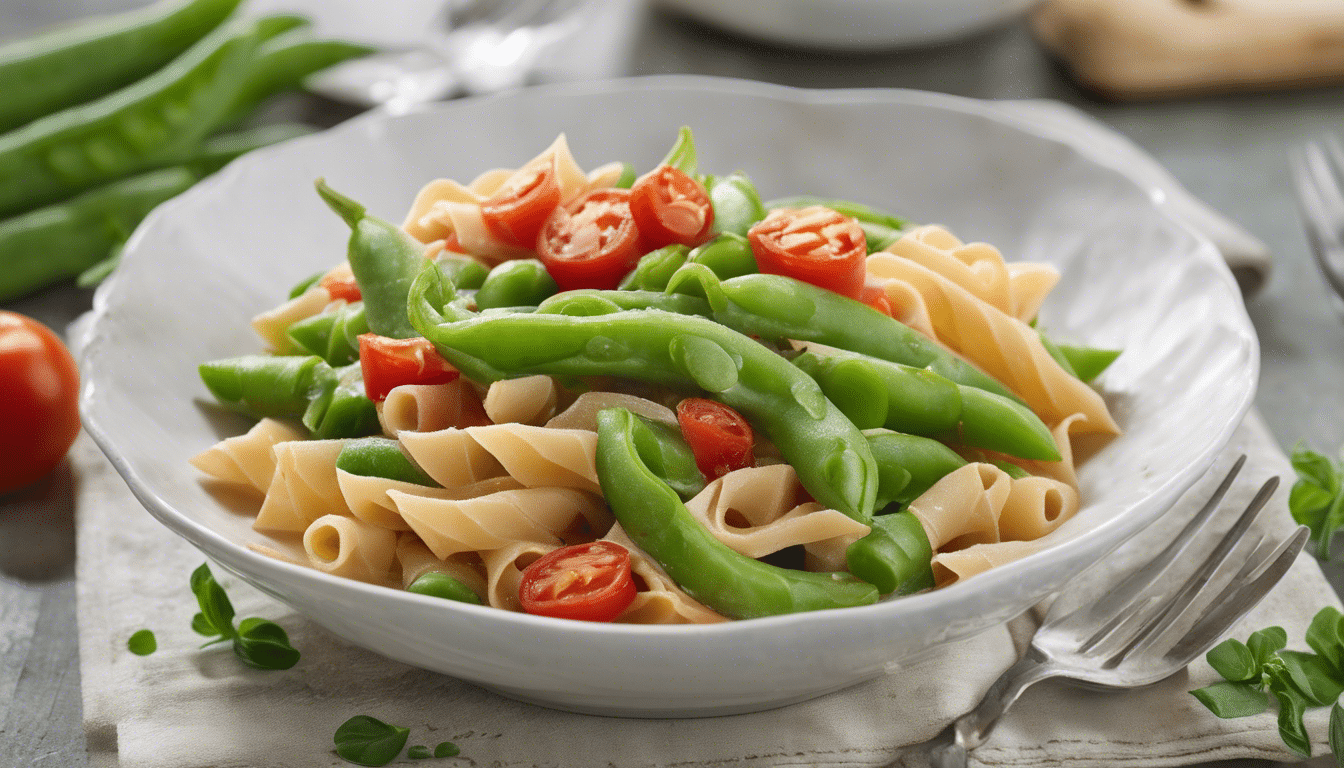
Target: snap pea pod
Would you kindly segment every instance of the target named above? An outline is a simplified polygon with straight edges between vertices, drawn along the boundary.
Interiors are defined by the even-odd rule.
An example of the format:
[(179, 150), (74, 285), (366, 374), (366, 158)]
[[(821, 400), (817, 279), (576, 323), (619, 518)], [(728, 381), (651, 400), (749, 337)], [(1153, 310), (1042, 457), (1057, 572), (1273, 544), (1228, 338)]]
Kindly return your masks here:
[(682, 500), (690, 499), (703, 490), (707, 484), (695, 461), (694, 453), (678, 428), (668, 424), (635, 416), (642, 423), (643, 428), (635, 430), (634, 435), (639, 453), (648, 469), (675, 491)]
[(221, 23), (239, 6), (239, 0), (188, 0), (184, 2), (164, 2), (117, 15), (93, 19), (0, 46), (0, 93), (6, 94), (0, 108), (0, 132), (7, 131), (42, 116), (90, 100), (144, 78), (164, 66)]
[(381, 430), (375, 404), (366, 396), (359, 364), (355, 364), (332, 370), (332, 375), (321, 380), (302, 416), (302, 421), (316, 439), (351, 438), (374, 434)]
[(618, 284), (618, 290), (633, 290), (660, 291), (664, 290), (671, 275), (686, 262), (690, 248), (681, 244), (673, 244), (652, 251), (642, 256), (633, 269)]
[(1061, 458), (1049, 428), (1029, 409), (1013, 400), (954, 382), (931, 371), (907, 366), (860, 354), (837, 350), (824, 356), (804, 352), (792, 361), (817, 382), (827, 397), (861, 429), (881, 427), (917, 435), (943, 438), (954, 442), (1031, 459), (1056, 461)]
[(876, 509), (880, 510), (893, 503), (908, 504), (935, 484), (938, 480), (966, 464), (966, 460), (948, 447), (934, 439), (878, 428), (864, 431), (879, 471), (879, 485)]
[(613, 186), (616, 188), (630, 189), (636, 181), (637, 175), (634, 166), (628, 162), (623, 162), (621, 174)]
[(758, 266), (746, 236), (731, 232), (726, 232), (692, 250), (687, 259), (688, 263), (701, 264), (708, 268), (721, 280), (725, 280), (758, 272)]
[(268, 98), (280, 92), (300, 87), (305, 79), (320, 71), (345, 61), (373, 53), (375, 49), (365, 45), (339, 40), (316, 39), (309, 29), (296, 29), (267, 41), (261, 48), (249, 67), (247, 75), (222, 122), (226, 124), (242, 119)]
[(444, 276), (450, 280), (457, 289), (478, 289), (482, 287), (489, 272), (485, 266), (475, 259), (464, 254), (458, 254), (450, 252), (443, 252), (434, 259), (435, 264)]
[(218, 126), (242, 82), (249, 62), (264, 39), (267, 24), (263, 18), (249, 24), (231, 23), (216, 29), (167, 66), (149, 77), (94, 101), (43, 117), (0, 137), (0, 214), (36, 207), (66, 197), (78, 191), (145, 170), (178, 163), (190, 157), (203, 138)]
[(321, 358), (314, 356), (282, 356), (253, 355), (203, 362), (198, 369), (202, 381), (223, 406), (254, 416), (280, 418), (301, 416), (308, 408), (314, 394), (335, 379), (335, 373)]
[(482, 604), (481, 598), (462, 582), (444, 573), (436, 571), (431, 571), (423, 574), (406, 587), (406, 591), (439, 598), (475, 604)]
[(683, 125), (679, 130), (673, 145), (660, 164), (670, 166), (690, 176), (695, 177), (697, 170), (697, 154), (691, 129)]
[(882, 249), (899, 238), (909, 222), (903, 218), (860, 203), (844, 200), (806, 195), (800, 195), (768, 201), (765, 205), (770, 211), (780, 208), (800, 208), (817, 205), (832, 209), (846, 216), (856, 219), (865, 233), (869, 254)]
[(767, 212), (755, 187), (745, 174), (736, 172), (726, 176), (706, 176), (703, 180), (714, 211), (713, 233), (732, 233), (745, 237), (751, 226), (765, 218)]
[(1116, 350), (1059, 344), (1055, 346), (1067, 361), (1075, 376), (1085, 383), (1090, 383), (1110, 366), (1121, 354), (1121, 350)]
[(874, 517), (871, 532), (849, 546), (846, 551), (846, 565), (855, 576), (874, 585), (880, 593), (903, 595), (934, 587), (931, 565), (933, 550), (920, 521), (908, 511)]
[(682, 292), (690, 287), (708, 298), (716, 321), (745, 334), (762, 338), (782, 338), (810, 341), (914, 367), (926, 368), (955, 382), (1018, 400), (1004, 385), (902, 323), (862, 303), (814, 285), (779, 275), (752, 274), (721, 281), (705, 266), (687, 264), (670, 281), (667, 292)]
[[(417, 279), (410, 296), (410, 316), (415, 325), (449, 362), (478, 383), (528, 375), (615, 375), (661, 384), (685, 391), (701, 390), (738, 411), (770, 437), (798, 473), (801, 482), (817, 501), (865, 523), (872, 516), (878, 474), (866, 439), (822, 393), (816, 382), (778, 355), (749, 338), (710, 320), (651, 309), (582, 316), (543, 313), (483, 315), (448, 322), (438, 307), (448, 304), (447, 315), (456, 315), (438, 270), (426, 269)], [(629, 296), (636, 292), (614, 291), (616, 295)]]
[(335, 464), (336, 468), (356, 475), (390, 479), (430, 487), (441, 487), (407, 457), (396, 440), (379, 437), (368, 437), (351, 440), (342, 447)]
[(306, 125), (289, 123), (269, 125), (219, 134), (206, 138), (185, 164), (203, 176), (214, 173), (238, 157), (251, 151), (312, 133), (314, 129)]
[(598, 413), (597, 473), (604, 497), (631, 540), (656, 560), (677, 584), (691, 596), (723, 615), (741, 619), (875, 603), (879, 592), (875, 587), (843, 573), (812, 573), (781, 568), (738, 554), (724, 545), (693, 518), (676, 493), (649, 468), (648, 439), (639, 436), (647, 427), (625, 409), (608, 409)]
[(474, 296), (478, 309), (523, 306), (535, 306), (557, 293), (558, 286), (542, 263), (535, 259), (515, 259), (502, 262), (491, 270)]
[(536, 312), (544, 314), (563, 314), (585, 316), (608, 313), (621, 310), (656, 309), (679, 314), (709, 317), (711, 313), (709, 305), (702, 299), (684, 294), (668, 294), (655, 291), (579, 289), (560, 293), (547, 299), (537, 306)]
[(359, 352), (358, 335), (369, 332), (363, 302), (357, 302), (295, 322), (286, 330), (286, 334), (297, 347), (311, 354), (318, 355), (331, 366), (347, 365), (357, 361)]
[(368, 326), (374, 333), (393, 338), (408, 338), (418, 335), (407, 318), (407, 299), (410, 285), (425, 264), (423, 248), (399, 227), (368, 213), (364, 206), (330, 188), (323, 179), (317, 179), (316, 189), (328, 206), (341, 217), (351, 229), (347, 255), (351, 269), (361, 290)]

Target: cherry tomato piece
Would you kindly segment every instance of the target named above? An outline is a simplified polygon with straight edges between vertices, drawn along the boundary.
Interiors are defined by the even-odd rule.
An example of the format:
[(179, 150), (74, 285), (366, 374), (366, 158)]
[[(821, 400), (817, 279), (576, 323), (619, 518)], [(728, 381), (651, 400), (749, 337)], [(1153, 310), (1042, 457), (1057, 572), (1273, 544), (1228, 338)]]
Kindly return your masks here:
[(66, 454), (80, 431), (78, 404), (79, 377), (75, 362), (61, 339), (43, 324), (17, 313), (0, 310), (0, 453), (5, 457), (0, 463), (0, 494), (29, 485), (51, 471)]
[(892, 316), (893, 310), (888, 296), (885, 290), (881, 286), (870, 284), (865, 284), (861, 290), (857, 300), (879, 311), (888, 316)]
[(493, 195), (480, 205), (484, 222), (494, 235), (511, 246), (530, 249), (534, 244), (541, 229), (550, 214), (561, 204), (561, 192), (554, 156), (548, 156), (539, 159), (519, 170)]
[(538, 559), (523, 571), (519, 587), (519, 600), (524, 611), (531, 614), (588, 621), (613, 621), (634, 600), (636, 593), (628, 550), (614, 542), (596, 541), (559, 548)]
[(733, 470), (754, 466), (756, 461), (753, 454), (754, 434), (748, 422), (734, 409), (717, 401), (701, 398), (688, 398), (681, 401), (676, 408), (679, 426), (694, 455), (698, 469), (711, 481)]
[(633, 268), (642, 253), (639, 232), (630, 209), (631, 190), (613, 188), (590, 191), (568, 205), (554, 209), (543, 227), (536, 243), (536, 252), (562, 291), (584, 288), (615, 289), (622, 277)]
[(362, 300), (362, 294), (356, 279), (348, 269), (331, 271), (319, 281), (319, 285), (327, 290), (332, 300), (343, 299), (350, 303)]
[(422, 337), (399, 339), (381, 336), (373, 333), (365, 333), (358, 336), (360, 364), (367, 396), (376, 403), (385, 400), (389, 392), (397, 386), (409, 384), (439, 384), (453, 382), (461, 373), (449, 364), (437, 351), (429, 340)]
[(854, 298), (859, 297), (865, 281), (867, 248), (864, 232), (856, 220), (819, 205), (800, 209), (777, 209), (749, 229), (748, 238), (759, 269), (763, 273), (785, 275)]
[(638, 180), (631, 189), (630, 209), (645, 245), (649, 250), (673, 244), (680, 244), (695, 247), (709, 238), (714, 219), (714, 209), (705, 188), (687, 174), (671, 166), (663, 165)]

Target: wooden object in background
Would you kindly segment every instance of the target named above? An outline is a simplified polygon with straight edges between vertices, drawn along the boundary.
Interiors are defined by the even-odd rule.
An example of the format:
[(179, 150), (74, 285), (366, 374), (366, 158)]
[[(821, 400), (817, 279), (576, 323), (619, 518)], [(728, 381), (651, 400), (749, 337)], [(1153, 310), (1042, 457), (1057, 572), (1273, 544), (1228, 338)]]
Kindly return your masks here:
[(1344, 82), (1344, 0), (1046, 0), (1032, 14), (1032, 26), (1040, 42), (1060, 57), (1079, 83), (1113, 99), (1137, 99)]

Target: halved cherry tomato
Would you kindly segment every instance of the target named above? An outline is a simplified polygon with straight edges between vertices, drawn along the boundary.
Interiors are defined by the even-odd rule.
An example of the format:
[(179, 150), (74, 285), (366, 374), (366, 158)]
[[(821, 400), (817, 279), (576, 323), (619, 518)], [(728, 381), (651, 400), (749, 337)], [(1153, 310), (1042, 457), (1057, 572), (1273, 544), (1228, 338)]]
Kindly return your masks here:
[(532, 614), (588, 621), (613, 621), (636, 597), (629, 551), (620, 545), (605, 540), (587, 543), (561, 547), (536, 560), (523, 571), (519, 587), (519, 600), (524, 611)]
[(50, 472), (62, 459), (79, 433), (80, 423), (77, 405), (79, 378), (75, 362), (60, 338), (41, 323), (13, 312), (0, 311), (0, 456), (0, 494), (28, 485)]
[(714, 210), (706, 190), (689, 175), (669, 165), (663, 165), (642, 177), (631, 188), (630, 209), (645, 245), (649, 250), (676, 243), (693, 247), (701, 244), (708, 238), (714, 219)]
[(854, 298), (859, 297), (865, 279), (867, 250), (864, 232), (856, 220), (820, 205), (800, 209), (777, 209), (749, 229), (748, 236), (759, 270), (764, 273), (788, 276)]
[(443, 242), (442, 250), (458, 253), (466, 253), (456, 233), (454, 232), (447, 237)]
[(378, 403), (385, 400), (389, 392), (397, 386), (408, 384), (437, 384), (453, 382), (461, 373), (449, 364), (437, 351), (429, 340), (422, 337), (399, 339), (381, 336), (373, 333), (365, 333), (358, 336), (360, 364), (367, 396)]
[(892, 306), (885, 290), (881, 286), (865, 283), (858, 296), (858, 300), (879, 311), (888, 316), (892, 316), (893, 312)]
[(681, 401), (676, 408), (679, 426), (693, 453), (699, 470), (711, 481), (733, 470), (754, 466), (756, 461), (753, 454), (754, 434), (748, 422), (736, 411), (727, 405), (705, 398), (688, 398)]
[(509, 245), (528, 249), (532, 248), (542, 227), (552, 212), (561, 204), (561, 193), (554, 155), (538, 159), (518, 171), (493, 195), (480, 205), (484, 222), (494, 235)]
[(362, 300), (362, 294), (359, 286), (354, 276), (347, 268), (343, 270), (334, 270), (326, 275), (320, 280), (319, 285), (327, 290), (333, 300), (343, 299), (351, 303)]
[(631, 190), (609, 188), (590, 191), (567, 206), (556, 208), (547, 220), (536, 242), (536, 252), (562, 291), (584, 288), (613, 289), (638, 260), (642, 252), (639, 231), (630, 210)]

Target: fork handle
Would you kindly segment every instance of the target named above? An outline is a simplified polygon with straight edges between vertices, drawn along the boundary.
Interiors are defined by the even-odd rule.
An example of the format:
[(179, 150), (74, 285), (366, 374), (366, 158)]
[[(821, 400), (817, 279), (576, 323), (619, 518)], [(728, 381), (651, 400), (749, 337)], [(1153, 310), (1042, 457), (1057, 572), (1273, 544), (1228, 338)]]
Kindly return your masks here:
[(937, 741), (941, 743), (930, 752), (930, 763), (935, 768), (966, 768), (968, 752), (984, 742), (1003, 713), (1029, 686), (1052, 676), (1048, 664), (1032, 650), (1004, 672), (991, 686), (975, 709), (959, 718), (947, 728)]

